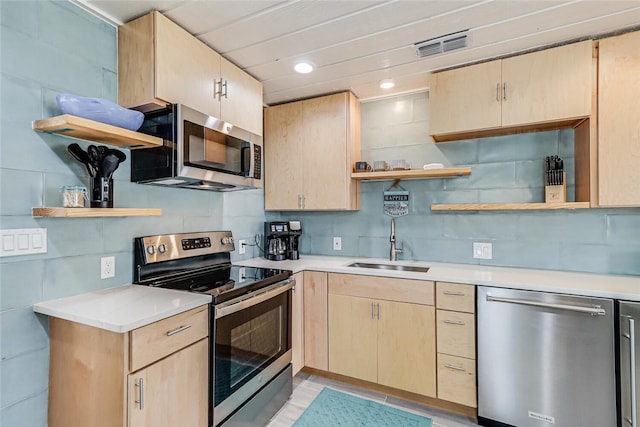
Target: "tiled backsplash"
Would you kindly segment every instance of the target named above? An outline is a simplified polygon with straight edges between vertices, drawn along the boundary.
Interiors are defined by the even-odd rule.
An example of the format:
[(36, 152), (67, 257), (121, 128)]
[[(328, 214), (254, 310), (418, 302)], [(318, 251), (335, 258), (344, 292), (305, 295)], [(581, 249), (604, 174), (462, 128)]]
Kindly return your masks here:
[[(435, 144), (428, 134), (428, 93), (417, 93), (399, 97), (362, 103), (362, 156), (365, 161), (408, 159), (416, 169), (426, 163), (439, 162), (456, 166), (472, 166), (472, 174), (467, 177), (443, 179), (403, 180), (399, 184), (410, 192), (410, 214), (396, 219), (396, 239), (405, 250), (398, 259), (434, 261), (620, 274), (640, 274), (640, 209), (605, 209), (538, 211), (495, 211), (443, 212), (430, 211), (433, 203), (499, 203), (540, 202), (544, 201), (543, 170), (544, 157), (557, 154), (564, 159), (568, 178), (568, 201), (574, 201), (574, 134), (572, 129), (450, 142)], [(394, 181), (362, 182), (362, 209), (357, 212), (333, 212), (267, 213), (267, 219), (301, 219), (304, 231), (301, 246), (302, 253), (373, 257), (389, 257), (390, 218), (383, 214), (383, 191), (392, 185)], [(473, 241), (490, 242), (493, 246), (493, 260), (479, 260), (472, 257)], [(342, 236), (342, 251), (332, 250), (332, 236)]]

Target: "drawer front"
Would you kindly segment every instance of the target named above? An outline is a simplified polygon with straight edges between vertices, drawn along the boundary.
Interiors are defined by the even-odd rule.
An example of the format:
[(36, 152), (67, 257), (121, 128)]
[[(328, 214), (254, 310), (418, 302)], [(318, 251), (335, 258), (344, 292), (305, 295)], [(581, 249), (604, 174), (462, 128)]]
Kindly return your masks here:
[(434, 282), (426, 280), (400, 279), (401, 278), (346, 274), (330, 273), (328, 276), (328, 288), (330, 294), (350, 296), (427, 305), (434, 305), (435, 296), (434, 291)]
[(207, 336), (209, 332), (209, 321), (208, 304), (134, 330), (130, 332), (130, 372), (135, 371), (149, 364), (181, 349)]
[(455, 312), (442, 310), (437, 310), (436, 316), (437, 328), (437, 352), (441, 353), (475, 359), (476, 355), (475, 328), (475, 314)]
[(440, 354), (437, 357), (438, 398), (444, 400), (471, 407), (477, 407), (476, 388), (476, 367), (475, 360)]
[(471, 285), (443, 282), (436, 282), (436, 307), (440, 309), (467, 312), (467, 313), (475, 313), (475, 286)]

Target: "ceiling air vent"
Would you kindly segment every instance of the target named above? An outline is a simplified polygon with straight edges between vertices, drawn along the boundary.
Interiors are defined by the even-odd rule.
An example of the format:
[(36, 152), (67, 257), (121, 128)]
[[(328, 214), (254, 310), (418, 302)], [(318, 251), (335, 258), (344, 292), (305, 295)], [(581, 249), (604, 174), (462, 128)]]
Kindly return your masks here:
[(468, 30), (458, 32), (449, 34), (420, 42), (414, 44), (417, 50), (418, 57), (426, 57), (444, 53), (468, 47), (469, 37)]

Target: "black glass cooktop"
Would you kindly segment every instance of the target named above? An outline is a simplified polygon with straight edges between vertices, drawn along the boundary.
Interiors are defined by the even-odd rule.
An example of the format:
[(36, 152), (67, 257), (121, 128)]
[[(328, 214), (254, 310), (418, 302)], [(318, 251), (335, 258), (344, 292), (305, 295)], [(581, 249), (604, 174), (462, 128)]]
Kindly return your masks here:
[(178, 277), (151, 285), (165, 288), (192, 291), (191, 292), (207, 293), (213, 296), (213, 303), (217, 304), (256, 290), (286, 279), (291, 275), (291, 271), (278, 269), (272, 269), (228, 265), (219, 267), (214, 267)]

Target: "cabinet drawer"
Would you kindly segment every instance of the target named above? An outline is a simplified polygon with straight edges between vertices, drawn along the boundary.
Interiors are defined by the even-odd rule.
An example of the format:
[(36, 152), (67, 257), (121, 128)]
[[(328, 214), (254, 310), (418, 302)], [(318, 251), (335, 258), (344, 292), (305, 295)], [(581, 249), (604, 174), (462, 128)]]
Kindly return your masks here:
[(434, 305), (434, 282), (426, 280), (403, 279), (390, 277), (329, 273), (328, 278), (328, 290), (330, 294), (333, 294), (376, 299), (427, 305)]
[(441, 353), (475, 359), (476, 348), (475, 341), (475, 314), (455, 312), (442, 310), (437, 310), (437, 352)]
[(443, 282), (436, 282), (436, 308), (441, 309), (459, 311), (470, 313), (475, 313), (475, 286), (471, 285)]
[(209, 326), (208, 304), (134, 330), (130, 332), (130, 372), (135, 371), (201, 339), (208, 336)]
[(437, 355), (438, 398), (444, 400), (460, 404), (471, 407), (477, 407), (476, 392), (476, 371), (475, 360), (440, 354)]

